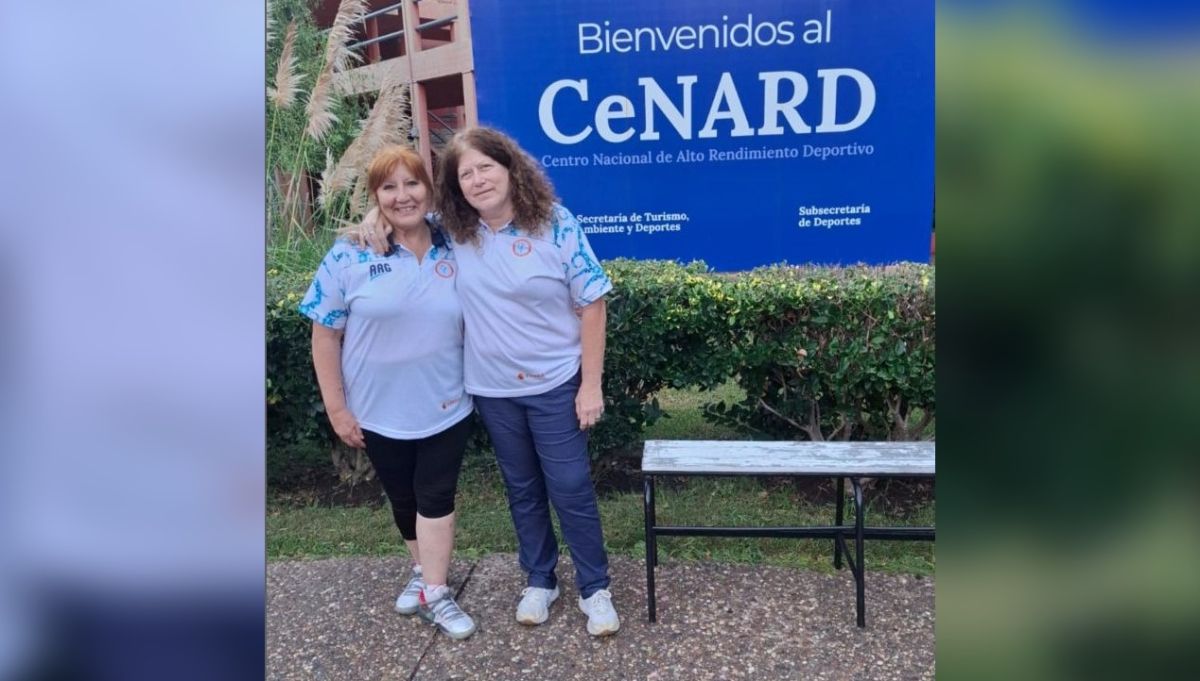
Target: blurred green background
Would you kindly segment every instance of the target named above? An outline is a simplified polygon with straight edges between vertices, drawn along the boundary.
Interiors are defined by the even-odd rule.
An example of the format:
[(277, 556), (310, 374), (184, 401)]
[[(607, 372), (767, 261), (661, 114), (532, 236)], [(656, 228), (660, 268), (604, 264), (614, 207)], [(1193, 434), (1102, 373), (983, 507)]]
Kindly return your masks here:
[(954, 679), (1135, 679), (1169, 672), (1196, 674), (1200, 625), (1200, 253), (1200, 58), (1197, 3), (1131, 3), (941, 3), (938, 10), (937, 188), (939, 453), (938, 677)]

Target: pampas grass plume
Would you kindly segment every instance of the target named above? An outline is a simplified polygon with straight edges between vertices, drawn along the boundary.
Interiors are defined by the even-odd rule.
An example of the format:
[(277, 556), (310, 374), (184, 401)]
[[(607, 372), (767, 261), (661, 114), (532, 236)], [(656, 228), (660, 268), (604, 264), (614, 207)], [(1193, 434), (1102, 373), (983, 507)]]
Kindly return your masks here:
[(268, 94), (275, 106), (282, 109), (290, 106), (298, 93), (302, 75), (297, 72), (294, 50), (297, 28), (294, 19), (288, 26), (280, 56), (276, 74), (274, 87), (268, 87)]
[(354, 33), (353, 26), (358, 23), (366, 12), (367, 0), (342, 0), (329, 33), (325, 53), (325, 62), (312, 91), (306, 109), (308, 120), (305, 132), (314, 140), (321, 141), (334, 123), (338, 120), (332, 109), (332, 81), (334, 72), (345, 70), (353, 62), (362, 58), (347, 48), (347, 43)]
[(362, 121), (359, 135), (353, 140), (323, 184), (323, 200), (353, 187), (351, 209), (358, 214), (366, 203), (365, 170), (379, 149), (389, 144), (406, 144), (411, 122), (406, 112), (409, 92), (407, 84), (393, 82), (384, 86), (366, 119)]

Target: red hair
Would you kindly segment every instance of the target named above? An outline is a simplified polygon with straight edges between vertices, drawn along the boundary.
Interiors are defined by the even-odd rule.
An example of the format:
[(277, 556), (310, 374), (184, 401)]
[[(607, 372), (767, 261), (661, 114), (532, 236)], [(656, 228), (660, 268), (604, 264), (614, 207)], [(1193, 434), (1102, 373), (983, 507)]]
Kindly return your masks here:
[(367, 170), (367, 184), (371, 200), (375, 202), (375, 196), (377, 191), (394, 171), (398, 165), (403, 165), (410, 174), (425, 186), (432, 197), (433, 191), (433, 184), (421, 158), (416, 152), (406, 147), (398, 145), (389, 145), (380, 149), (373, 158)]

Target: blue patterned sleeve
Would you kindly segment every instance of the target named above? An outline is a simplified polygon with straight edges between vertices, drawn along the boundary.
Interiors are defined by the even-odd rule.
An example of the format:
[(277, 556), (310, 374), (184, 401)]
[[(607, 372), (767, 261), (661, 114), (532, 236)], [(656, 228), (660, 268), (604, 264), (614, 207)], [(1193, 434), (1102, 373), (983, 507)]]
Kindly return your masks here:
[(322, 261), (307, 292), (298, 307), (299, 312), (319, 324), (335, 329), (344, 329), (349, 311), (345, 302), (344, 274), (345, 268), (351, 261), (351, 252), (342, 242), (337, 241)]
[(595, 255), (580, 224), (572, 213), (564, 207), (556, 205), (552, 223), (554, 244), (558, 248), (572, 300), (576, 307), (583, 307), (596, 301), (612, 289), (612, 282), (603, 269)]

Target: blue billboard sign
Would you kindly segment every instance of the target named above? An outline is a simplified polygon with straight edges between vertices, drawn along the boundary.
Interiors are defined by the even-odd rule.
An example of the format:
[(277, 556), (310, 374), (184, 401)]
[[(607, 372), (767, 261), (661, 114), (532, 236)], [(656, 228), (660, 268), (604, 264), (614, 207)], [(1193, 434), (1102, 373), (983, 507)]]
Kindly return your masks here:
[(701, 260), (720, 270), (738, 270), (775, 262), (836, 264), (928, 261), (933, 207), (934, 6), (932, 0), (693, 0), (685, 2), (550, 0), (472, 0), (470, 7), (479, 119), (512, 135), (546, 168), (566, 206), (579, 216), (598, 256)]

